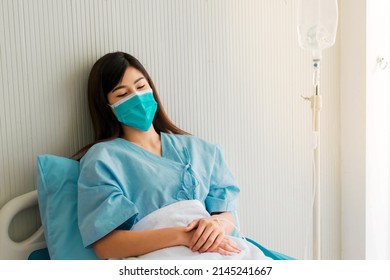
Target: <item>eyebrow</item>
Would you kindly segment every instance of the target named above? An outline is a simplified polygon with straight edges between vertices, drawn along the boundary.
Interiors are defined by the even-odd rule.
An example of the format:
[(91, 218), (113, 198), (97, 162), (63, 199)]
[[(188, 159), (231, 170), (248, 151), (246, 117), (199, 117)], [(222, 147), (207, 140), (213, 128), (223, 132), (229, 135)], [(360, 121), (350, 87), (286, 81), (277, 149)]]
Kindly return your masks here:
[[(128, 86), (124, 85), (121, 85), (116, 87), (110, 92), (113, 92), (117, 90), (122, 88), (126, 88)], [(144, 77), (140, 77), (134, 81), (134, 85), (135, 84), (141, 80), (146, 78)]]

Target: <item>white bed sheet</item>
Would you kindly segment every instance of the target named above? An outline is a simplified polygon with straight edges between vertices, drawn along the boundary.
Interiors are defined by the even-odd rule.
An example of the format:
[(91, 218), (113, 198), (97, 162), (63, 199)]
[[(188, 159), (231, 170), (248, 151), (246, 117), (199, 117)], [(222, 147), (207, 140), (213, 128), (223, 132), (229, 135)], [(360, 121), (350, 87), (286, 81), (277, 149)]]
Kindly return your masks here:
[[(145, 217), (132, 227), (133, 230), (140, 230), (155, 229), (179, 226), (186, 226), (195, 219), (211, 217), (210, 215), (199, 201), (195, 200), (185, 200), (166, 206), (158, 210), (153, 212)], [(241, 238), (231, 237), (242, 250), (240, 253), (229, 256), (224, 256), (218, 253), (206, 253), (192, 252), (187, 246), (179, 246), (171, 247), (159, 250), (137, 257), (123, 258), (126, 259), (140, 259), (144, 260), (169, 259), (194, 260), (253, 260), (262, 259), (260, 260), (271, 259), (264, 255), (262, 251), (251, 243)]]

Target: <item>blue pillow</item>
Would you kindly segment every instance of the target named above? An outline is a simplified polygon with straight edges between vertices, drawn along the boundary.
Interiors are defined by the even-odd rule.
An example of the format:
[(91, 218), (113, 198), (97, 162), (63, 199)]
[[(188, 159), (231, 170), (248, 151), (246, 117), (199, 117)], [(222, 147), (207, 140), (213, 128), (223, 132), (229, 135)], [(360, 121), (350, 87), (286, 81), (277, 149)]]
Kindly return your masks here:
[(77, 220), (77, 184), (79, 176), (80, 166), (78, 161), (72, 160), (67, 158), (51, 155), (39, 155), (37, 160), (38, 194), (38, 200), (41, 219), (44, 228), (45, 238), (51, 259), (62, 260), (66, 259), (70, 260), (89, 259), (98, 259), (92, 247), (90, 248), (84, 248)]

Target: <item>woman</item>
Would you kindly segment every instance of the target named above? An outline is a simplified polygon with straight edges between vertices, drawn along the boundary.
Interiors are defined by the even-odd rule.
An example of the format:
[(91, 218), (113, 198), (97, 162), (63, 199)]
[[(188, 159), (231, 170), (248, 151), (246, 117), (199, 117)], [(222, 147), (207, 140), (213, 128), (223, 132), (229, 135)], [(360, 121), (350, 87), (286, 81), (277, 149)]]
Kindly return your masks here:
[[(215, 252), (225, 256), (240, 253), (240, 249), (229, 236), (234, 229), (234, 219), (232, 213), (236, 208), (236, 202), (239, 192), (237, 185), (223, 158), (221, 151), (217, 146), (190, 135), (177, 127), (167, 117), (151, 78), (138, 60), (131, 55), (121, 52), (114, 52), (101, 57), (94, 65), (91, 71), (88, 83), (88, 97), (89, 107), (95, 133), (95, 141), (79, 152), (81, 167), (79, 182), (79, 194), (78, 203), (79, 225), (85, 246), (92, 246), (99, 258), (117, 258), (139, 256), (161, 249), (177, 246), (186, 246), (194, 252)], [(133, 230), (132, 226), (154, 211), (182, 201), (199, 201), (211, 216), (192, 220), (188, 225), (151, 229)]]

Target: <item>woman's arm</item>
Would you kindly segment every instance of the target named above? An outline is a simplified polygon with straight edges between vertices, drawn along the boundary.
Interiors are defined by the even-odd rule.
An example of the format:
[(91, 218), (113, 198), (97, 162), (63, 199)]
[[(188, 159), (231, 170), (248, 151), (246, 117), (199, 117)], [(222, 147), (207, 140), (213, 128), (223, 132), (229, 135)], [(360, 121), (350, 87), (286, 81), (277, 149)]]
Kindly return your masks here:
[(166, 228), (154, 230), (115, 230), (110, 233), (93, 244), (93, 247), (97, 256), (102, 259), (112, 258), (133, 257), (152, 252), (164, 248), (183, 245), (188, 247), (194, 231), (186, 232), (184, 227), (173, 227), (171, 228)]

